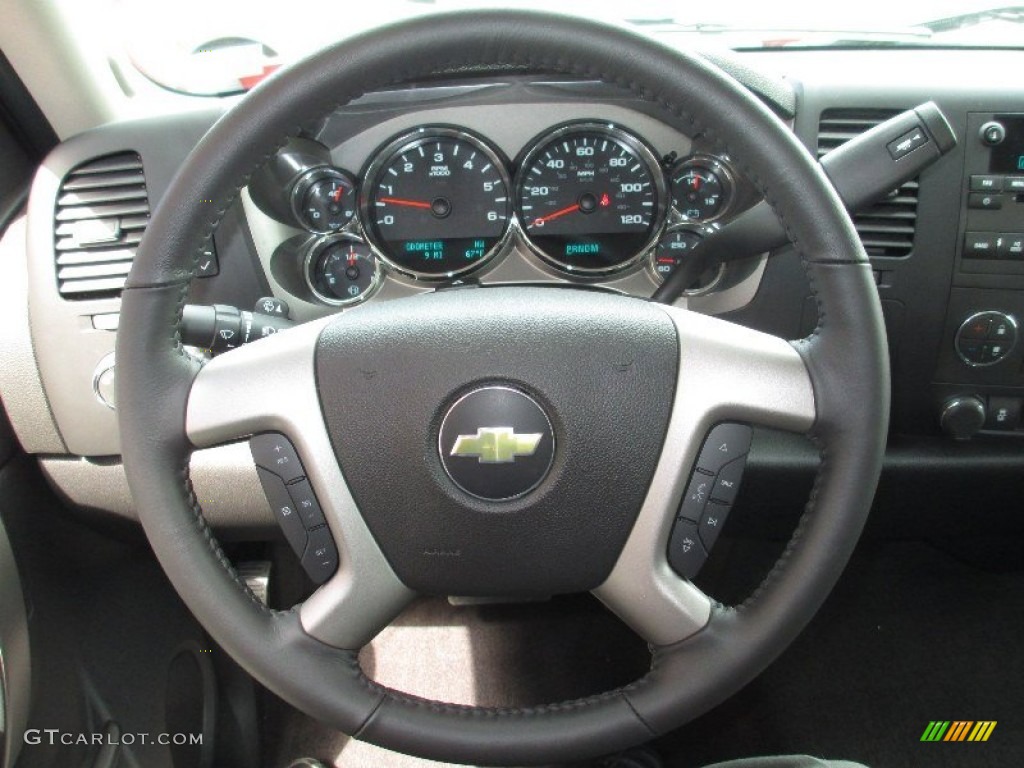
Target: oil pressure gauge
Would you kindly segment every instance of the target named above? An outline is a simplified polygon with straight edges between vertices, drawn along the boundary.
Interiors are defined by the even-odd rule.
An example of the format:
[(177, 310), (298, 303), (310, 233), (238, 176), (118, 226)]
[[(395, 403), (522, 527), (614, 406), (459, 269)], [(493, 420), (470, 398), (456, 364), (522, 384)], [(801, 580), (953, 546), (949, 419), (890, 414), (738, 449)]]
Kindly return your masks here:
[(313, 242), (307, 253), (305, 268), (307, 282), (314, 295), (322, 302), (336, 306), (346, 306), (358, 303), (369, 297), (378, 287), (381, 277), (379, 263), (367, 243), (351, 235), (325, 236)]

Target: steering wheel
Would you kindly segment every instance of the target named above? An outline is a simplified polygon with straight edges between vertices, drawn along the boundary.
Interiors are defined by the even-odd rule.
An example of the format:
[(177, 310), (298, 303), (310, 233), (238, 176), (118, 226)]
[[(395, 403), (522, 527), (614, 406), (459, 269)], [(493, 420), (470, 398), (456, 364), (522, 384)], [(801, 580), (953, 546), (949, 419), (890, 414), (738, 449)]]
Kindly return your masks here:
[[(843, 206), (813, 159), (779, 120), (740, 85), (703, 60), (599, 23), (535, 13), (496, 11), (419, 18), (352, 38), (284, 70), (256, 88), (212, 127), (186, 160), (153, 215), (124, 292), (117, 346), (120, 426), (125, 468), (146, 534), (173, 586), (215, 640), (262, 684), (305, 713), (344, 732), (387, 748), (433, 759), (506, 765), (584, 759), (650, 740), (710, 709), (752, 679), (794, 639), (830, 592), (858, 539), (877, 483), (888, 420), (888, 359), (879, 303), (867, 259)], [(818, 326), (807, 339), (791, 342), (684, 310), (603, 292), (534, 287), (465, 288), (375, 304), (290, 330), (199, 364), (181, 348), (179, 333), (183, 305), (205, 242), (257, 167), (299, 130), (363, 94), (440, 73), (521, 69), (611, 82), (658, 108), (663, 121), (687, 135), (704, 134), (737, 161), (781, 219), (802, 260), (818, 307)], [(653, 666), (641, 680), (602, 695), (525, 709), (485, 709), (428, 701), (382, 687), (363, 675), (355, 653), (416, 594), (521, 596), (591, 591), (650, 643)], [(738, 608), (719, 605), (669, 567), (665, 553), (682, 495), (703, 442), (712, 426), (733, 421), (808, 433), (821, 449), (821, 466), (809, 503), (786, 550), (759, 588)], [(339, 552), (338, 572), (302, 604), (285, 611), (267, 609), (241, 582), (208, 527), (188, 477), (190, 451), (265, 432), (282, 433), (293, 442)], [(453, 418), (467, 435), (521, 418), (533, 425), (524, 438), (545, 444), (530, 462), (483, 463), (463, 491), (444, 472), (446, 423)], [(528, 482), (502, 475), (540, 467)]]

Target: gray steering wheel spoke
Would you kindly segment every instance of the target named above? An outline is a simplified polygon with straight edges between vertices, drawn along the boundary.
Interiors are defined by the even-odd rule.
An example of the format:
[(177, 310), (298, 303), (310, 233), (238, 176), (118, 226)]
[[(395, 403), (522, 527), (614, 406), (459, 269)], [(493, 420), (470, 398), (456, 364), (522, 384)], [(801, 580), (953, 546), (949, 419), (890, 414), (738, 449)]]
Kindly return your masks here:
[(723, 421), (738, 421), (789, 431), (804, 433), (810, 430), (817, 416), (815, 397), (810, 375), (802, 358), (791, 343), (777, 337), (712, 317), (673, 307), (666, 307), (678, 330), (680, 341), (680, 379), (678, 384), (676, 405), (686, 409), (690, 420), (700, 427)]
[(207, 363), (194, 378), (188, 401), (186, 428), (188, 439), (197, 448), (209, 447), (263, 432), (280, 432), (294, 444), (338, 549), (340, 565), (334, 575), (303, 603), (298, 612), (304, 630), (322, 643), (341, 648), (358, 649), (387, 625), (415, 595), (398, 580), (366, 525), (340, 469), (323, 420), (314, 371), (314, 356), (317, 340), (326, 320), (308, 323), (224, 354)]
[(680, 344), (679, 376), (664, 446), (648, 492), (626, 544), (607, 580), (593, 592), (651, 645), (664, 646), (679, 642), (701, 630), (710, 618), (712, 599), (670, 567), (667, 556), (669, 538), (685, 489), (705, 437), (714, 425), (725, 422), (741, 422), (800, 432), (808, 432), (816, 419), (815, 400), (809, 372), (794, 347), (787, 341), (731, 323), (676, 308), (666, 307), (676, 326)]

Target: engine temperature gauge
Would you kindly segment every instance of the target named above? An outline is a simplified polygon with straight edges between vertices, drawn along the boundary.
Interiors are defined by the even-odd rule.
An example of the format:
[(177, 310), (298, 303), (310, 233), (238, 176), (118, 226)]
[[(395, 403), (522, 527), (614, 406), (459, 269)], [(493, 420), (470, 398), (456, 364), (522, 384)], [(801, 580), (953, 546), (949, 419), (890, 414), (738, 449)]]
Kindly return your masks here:
[[(664, 282), (673, 271), (689, 257), (691, 251), (702, 239), (702, 235), (692, 229), (678, 228), (666, 232), (650, 254), (650, 267), (658, 282)], [(710, 292), (719, 286), (724, 277), (726, 267), (724, 263), (704, 271), (693, 286), (684, 292), (686, 296), (699, 296)]]
[(380, 269), (378, 261), (367, 244), (352, 236), (343, 235), (326, 237), (314, 242), (307, 255), (306, 266), (307, 281), (312, 292), (323, 302), (337, 306), (344, 306), (361, 302), (375, 290), (380, 281)]

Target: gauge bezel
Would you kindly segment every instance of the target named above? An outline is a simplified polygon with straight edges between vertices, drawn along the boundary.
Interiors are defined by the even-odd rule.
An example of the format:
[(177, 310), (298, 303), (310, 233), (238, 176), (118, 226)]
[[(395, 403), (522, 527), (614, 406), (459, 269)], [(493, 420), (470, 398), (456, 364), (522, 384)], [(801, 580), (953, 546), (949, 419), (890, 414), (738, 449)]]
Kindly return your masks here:
[[(669, 200), (666, 177), (657, 153), (641, 138), (630, 130), (611, 122), (595, 120), (582, 120), (562, 124), (544, 132), (527, 142), (516, 164), (516, 177), (514, 190), (513, 213), (516, 229), (527, 248), (547, 265), (562, 274), (578, 278), (598, 278), (627, 271), (641, 261), (654, 245), (659, 241), (666, 222)], [(601, 133), (621, 142), (634, 151), (647, 166), (655, 186), (655, 206), (650, 237), (636, 253), (612, 268), (584, 268), (565, 264), (547, 253), (533, 241), (520, 217), (521, 192), (527, 178), (525, 171), (548, 145), (572, 133)]]
[[(663, 239), (679, 231), (687, 231), (698, 235), (702, 238), (707, 237), (707, 233), (701, 231), (700, 226), (691, 223), (668, 225), (646, 255), (647, 272), (659, 286), (666, 280), (655, 268), (655, 261), (657, 257), (657, 249)], [(693, 298), (707, 295), (716, 290), (724, 281), (727, 270), (727, 264), (723, 262), (719, 264), (715, 277), (707, 286), (685, 290), (682, 295), (687, 298)]]
[[(724, 159), (714, 155), (697, 153), (688, 156), (675, 163), (666, 174), (669, 200), (672, 210), (679, 221), (705, 224), (721, 220), (732, 213), (736, 203), (736, 193), (737, 187), (735, 174)], [(688, 217), (680, 211), (676, 204), (672, 190), (674, 176), (688, 168), (701, 168), (712, 172), (718, 177), (722, 186), (722, 192), (723, 200), (716, 214), (706, 218), (696, 218)]]
[(512, 231), (515, 214), (513, 202), (508, 200), (508, 211), (503, 230), (493, 247), (480, 258), (461, 269), (438, 274), (421, 272), (397, 263), (377, 240), (372, 221), (371, 193), (384, 169), (392, 158), (438, 138), (456, 139), (469, 143), (486, 155), (496, 169), (505, 188), (507, 197), (511, 195), (512, 185), (508, 162), (501, 152), (482, 136), (460, 126), (442, 125), (427, 125), (399, 135), (387, 142), (375, 151), (361, 176), (362, 182), (359, 191), (359, 225), (367, 243), (377, 258), (395, 272), (419, 282), (442, 283), (481, 270), (506, 248)]
[[(315, 298), (322, 303), (337, 307), (350, 307), (366, 301), (380, 289), (384, 277), (380, 259), (365, 238), (349, 232), (332, 232), (312, 239), (303, 246), (303, 276), (307, 287)], [(317, 289), (313, 274), (324, 250), (328, 247), (340, 241), (354, 242), (367, 247), (374, 259), (374, 271), (370, 288), (355, 297), (344, 299), (323, 294)]]
[[(301, 173), (292, 184), (290, 196), (290, 208), (297, 224), (303, 229), (314, 234), (326, 235), (339, 233), (350, 227), (359, 214), (359, 198), (360, 192), (358, 182), (352, 174), (340, 168), (330, 165), (320, 165), (308, 169)], [(303, 199), (315, 183), (328, 178), (340, 178), (350, 184), (356, 199), (352, 215), (342, 226), (336, 229), (321, 229), (312, 227), (307, 221), (302, 210)]]

